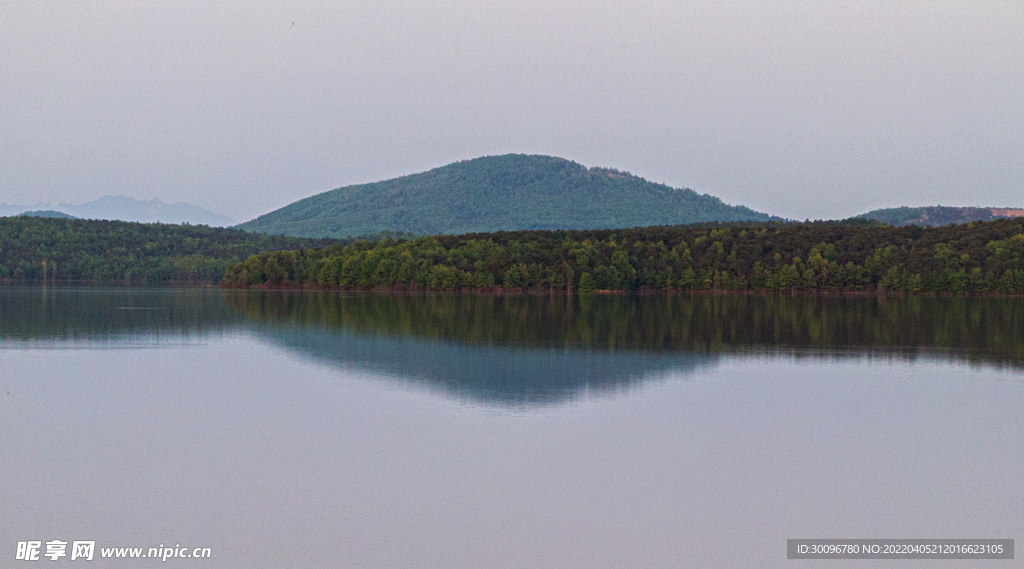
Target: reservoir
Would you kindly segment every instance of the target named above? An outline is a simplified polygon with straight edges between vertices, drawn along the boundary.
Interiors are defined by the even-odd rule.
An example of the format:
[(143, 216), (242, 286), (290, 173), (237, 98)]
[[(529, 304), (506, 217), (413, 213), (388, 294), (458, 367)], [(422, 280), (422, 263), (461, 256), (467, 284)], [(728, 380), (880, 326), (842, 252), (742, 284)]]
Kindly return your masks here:
[[(0, 291), (0, 532), (5, 559), (14, 560), (17, 542), (95, 540), (93, 567), (161, 566), (161, 560), (100, 558), (102, 548), (210, 548), (210, 559), (168, 559), (176, 567), (552, 568), (691, 567), (862, 567), (863, 561), (786, 560), (787, 538), (1008, 538), (1024, 542), (1024, 298), (706, 295), (700, 296), (389, 294), (321, 292), (227, 291), (204, 288), (1, 287)], [(885, 561), (885, 567), (965, 567), (974, 561)], [(983, 561), (985, 567), (1020, 567), (1016, 560)], [(52, 565), (74, 564), (68, 555)]]

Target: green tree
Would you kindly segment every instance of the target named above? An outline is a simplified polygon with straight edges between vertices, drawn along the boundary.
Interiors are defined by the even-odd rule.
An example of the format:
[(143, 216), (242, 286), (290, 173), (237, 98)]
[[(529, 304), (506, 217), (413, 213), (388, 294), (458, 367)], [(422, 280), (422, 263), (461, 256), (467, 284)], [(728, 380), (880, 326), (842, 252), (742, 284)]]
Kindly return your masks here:
[(589, 272), (585, 272), (581, 274), (578, 289), (581, 292), (590, 292), (596, 290), (596, 284), (594, 279)]

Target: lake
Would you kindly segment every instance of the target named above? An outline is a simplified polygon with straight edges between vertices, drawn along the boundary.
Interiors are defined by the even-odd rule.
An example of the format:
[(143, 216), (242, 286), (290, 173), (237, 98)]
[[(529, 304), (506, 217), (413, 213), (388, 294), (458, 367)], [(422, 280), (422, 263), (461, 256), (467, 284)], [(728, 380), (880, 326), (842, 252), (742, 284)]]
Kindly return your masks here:
[[(71, 541), (96, 541), (92, 567), (159, 566), (161, 560), (101, 558), (101, 549), (134, 548), (185, 551), (210, 547), (210, 559), (167, 559), (177, 567), (354, 567), (379, 568), (864, 567), (880, 562), (786, 560), (787, 538), (1015, 538), (1019, 546), (1024, 520), (1024, 298), (705, 296), (574, 296), (401, 295), (166, 288), (1, 287), (0, 291), (0, 533), (11, 561), (19, 542), (64, 540), (70, 554), (52, 565), (70, 564)], [(884, 567), (973, 566), (971, 561), (884, 561)], [(985, 567), (1020, 567), (1018, 559), (983, 561)]]

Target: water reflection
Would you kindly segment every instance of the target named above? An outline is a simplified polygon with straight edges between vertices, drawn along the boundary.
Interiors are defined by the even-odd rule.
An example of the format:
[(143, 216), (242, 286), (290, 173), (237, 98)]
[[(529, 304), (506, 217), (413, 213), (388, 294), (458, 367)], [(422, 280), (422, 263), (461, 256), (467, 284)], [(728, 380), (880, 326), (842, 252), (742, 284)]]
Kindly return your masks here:
[[(1020, 299), (926, 299), (703, 297), (696, 298), (408, 296), (158, 290), (0, 289), (0, 348), (88, 343), (115, 349), (145, 338), (199, 337), (201, 341), (159, 349), (64, 350), (0, 349), (0, 533), (15, 539), (95, 539), (98, 547), (169, 544), (212, 547), (217, 567), (273, 568), (280, 567), (787, 567), (785, 539), (804, 536), (890, 537), (897, 536), (1011, 537), (1023, 523), (1024, 390), (1006, 374), (958, 365), (862, 362), (853, 358), (879, 354), (1020, 367)], [(422, 383), (454, 396), (500, 406), (574, 400), (534, 412), (497, 412), (391, 387), (396, 380)], [(776, 357), (768, 367), (747, 353), (808, 353), (811, 363)], [(584, 398), (587, 391), (641, 386), (623, 397)], [(692, 372), (692, 381), (650, 382), (651, 376)], [(826, 560), (801, 562), (799, 567), (835, 567)], [(96, 558), (96, 568), (128, 565)], [(887, 567), (919, 567), (913, 562), (892, 561)], [(390, 373), (345, 373), (370, 368)]]
[(450, 394), (491, 404), (547, 403), (570, 399), (582, 393), (624, 388), (635, 383), (667, 375), (685, 375), (717, 364), (725, 354), (785, 354), (816, 358), (882, 357), (901, 359), (940, 359), (1019, 367), (1024, 353), (1024, 304), (1019, 299), (711, 296), (696, 297), (405, 295), (267, 292), (226, 295), (228, 307), (243, 314), (261, 336), (296, 352), (337, 365), (363, 367), (439, 387)]
[(219, 291), (213, 289), (191, 288), (140, 288), (24, 287), (0, 286), (0, 345), (15, 342), (104, 341), (150, 337), (188, 337), (226, 331), (241, 326), (244, 319), (229, 309)]
[(348, 368), (359, 367), (376, 374), (427, 385), (457, 399), (491, 405), (520, 406), (557, 403), (575, 398), (587, 393), (604, 393), (626, 390), (632, 385), (670, 375), (687, 375), (716, 364), (721, 356), (683, 353), (661, 353), (649, 354), (637, 351), (604, 352), (579, 349), (534, 348), (466, 345), (461, 343), (424, 341), (402, 336), (362, 335), (343, 330), (329, 334), (303, 327), (264, 328), (260, 336), (288, 349), (321, 362)]
[(1019, 369), (1024, 361), (1024, 300), (1016, 298), (708, 296), (568, 296), (405, 295), (194, 289), (51, 289), (7, 287), (0, 289), (0, 343), (77, 340), (100, 341), (145, 337), (191, 337), (215, 332), (244, 331), (310, 359), (336, 367), (359, 368), (430, 386), (458, 398), (500, 405), (560, 402), (589, 392), (623, 389), (651, 378), (686, 374), (718, 364), (724, 356), (750, 353), (819, 358), (875, 357), (956, 361)]
[(782, 352), (826, 356), (892, 355), (899, 357), (948, 358), (961, 361), (1017, 366), (1024, 362), (1024, 300), (1018, 298), (852, 297), (803, 297), (728, 295), (714, 296), (576, 296), (392, 295), (270, 292), (226, 295), (228, 308), (243, 314), (247, 323), (339, 332), (343, 331), (478, 346), (517, 346), (529, 348), (584, 349), (612, 353), (636, 351), (651, 353), (731, 354), (741, 352)]

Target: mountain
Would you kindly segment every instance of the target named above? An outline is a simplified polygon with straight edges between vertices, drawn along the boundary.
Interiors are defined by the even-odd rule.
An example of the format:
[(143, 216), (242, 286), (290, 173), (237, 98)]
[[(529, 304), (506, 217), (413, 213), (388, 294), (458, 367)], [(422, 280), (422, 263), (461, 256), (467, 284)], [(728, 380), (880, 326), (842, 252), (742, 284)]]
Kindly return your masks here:
[(17, 215), (24, 217), (39, 217), (54, 218), (75, 219), (79, 219), (63, 212), (52, 210), (36, 210), (32, 211), (26, 211)]
[(770, 216), (739, 206), (730, 206), (715, 197), (651, 182), (615, 169), (585, 167), (575, 162), (550, 156), (512, 154), (477, 158), (386, 181), (344, 187), (306, 198), (236, 227), (249, 231), (312, 237), (343, 237), (387, 230), (427, 234), (455, 234), (504, 230), (620, 228), (659, 225), (675, 225), (709, 221), (770, 220)]
[(1002, 217), (1024, 217), (1024, 209), (1004, 208), (929, 206), (927, 207), (905, 207), (881, 209), (858, 215), (858, 218), (871, 219), (897, 226), (914, 225), (938, 226), (952, 224), (961, 224), (973, 221), (987, 221)]
[(77, 205), (65, 203), (54, 205), (40, 203), (30, 206), (0, 204), (0, 216), (18, 215), (30, 210), (57, 210), (70, 216), (85, 219), (101, 219), (148, 223), (158, 222), (176, 224), (188, 223), (193, 225), (228, 226), (233, 224), (234, 220), (194, 205), (183, 203), (167, 204), (158, 199), (145, 201), (123, 196), (106, 195), (96, 200)]
[(194, 205), (183, 203), (167, 204), (158, 199), (145, 201), (123, 196), (106, 195), (96, 200), (76, 206), (70, 206), (66, 211), (81, 218), (132, 221), (147, 223), (157, 222), (178, 224), (187, 223), (196, 225), (225, 226), (233, 224), (233, 220), (229, 218)]
[(40, 202), (33, 205), (23, 205), (0, 203), (0, 217), (16, 216), (31, 211), (41, 211), (52, 210), (53, 205)]

